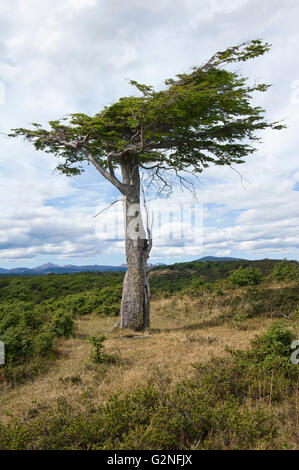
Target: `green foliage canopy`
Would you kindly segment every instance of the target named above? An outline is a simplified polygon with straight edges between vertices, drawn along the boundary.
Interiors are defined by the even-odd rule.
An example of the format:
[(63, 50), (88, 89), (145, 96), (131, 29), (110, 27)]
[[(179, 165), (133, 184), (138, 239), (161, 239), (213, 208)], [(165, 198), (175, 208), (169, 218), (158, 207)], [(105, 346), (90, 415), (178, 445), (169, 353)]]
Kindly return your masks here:
[(135, 81), (130, 82), (142, 95), (123, 98), (92, 116), (81, 113), (75, 113), (61, 119), (49, 122), (49, 129), (44, 129), (39, 123), (33, 123), (33, 129), (20, 128), (12, 130), (11, 137), (21, 136), (33, 143), (36, 149), (51, 153), (61, 158), (57, 168), (61, 172), (70, 176), (80, 174), (84, 169), (82, 165), (84, 161), (93, 164), (99, 172), (122, 192), (126, 193), (126, 185), (117, 178), (114, 171), (121, 163), (123, 159), (137, 157), (139, 166), (146, 170), (150, 170), (155, 180), (162, 177), (163, 172), (171, 170), (179, 176), (179, 172), (191, 169), (193, 173), (199, 173), (212, 163), (218, 165), (227, 165), (243, 163), (244, 158), (255, 151), (254, 142), (259, 140), (256, 132), (267, 128), (280, 129), (284, 126), (276, 122), (270, 123), (264, 119), (264, 109), (251, 104), (252, 95), (255, 91), (264, 92), (270, 86), (262, 83), (250, 85), (240, 74), (223, 68), (231, 64), (245, 61), (262, 55), (269, 50), (270, 45), (259, 40), (252, 40), (216, 53), (210, 60), (203, 65), (192, 69), (190, 73), (179, 74), (173, 79), (165, 80), (165, 88), (157, 92), (150, 86), (140, 84)]

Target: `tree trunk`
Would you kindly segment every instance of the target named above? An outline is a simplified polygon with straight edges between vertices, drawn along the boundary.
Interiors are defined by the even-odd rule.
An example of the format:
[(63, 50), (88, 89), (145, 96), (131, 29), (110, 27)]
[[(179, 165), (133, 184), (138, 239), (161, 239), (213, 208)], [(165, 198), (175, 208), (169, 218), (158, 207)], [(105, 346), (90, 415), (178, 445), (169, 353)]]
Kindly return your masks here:
[(136, 158), (132, 157), (122, 162), (121, 166), (122, 170), (123, 182), (131, 187), (125, 198), (124, 205), (125, 235), (125, 243), (127, 267), (127, 271), (124, 280), (121, 306), (120, 321), (120, 328), (129, 328), (139, 332), (150, 327), (150, 292), (147, 273), (147, 261), (149, 254), (149, 243), (147, 239), (142, 220), (140, 202), (140, 186), (139, 163)]

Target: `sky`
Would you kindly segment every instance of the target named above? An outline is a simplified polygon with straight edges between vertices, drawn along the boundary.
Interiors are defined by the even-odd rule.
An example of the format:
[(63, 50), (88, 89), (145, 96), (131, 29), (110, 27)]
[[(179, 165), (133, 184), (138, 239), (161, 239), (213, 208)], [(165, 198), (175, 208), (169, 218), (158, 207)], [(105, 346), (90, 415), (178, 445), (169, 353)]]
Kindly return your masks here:
[(191, 260), (207, 255), (240, 257), (250, 259), (273, 258), (299, 259), (299, 152), (298, 147), (299, 97), (298, 29), (299, 3), (295, 0), (158, 0), (42, 0), (1, 0), (0, 20), (0, 268), (10, 268), (21, 266), (33, 267), (48, 262), (60, 264), (100, 264), (117, 265), (125, 262), (122, 234), (122, 202), (117, 203), (97, 217), (93, 216), (121, 196), (94, 168), (88, 167), (83, 175), (70, 179), (55, 171), (56, 160), (21, 140), (7, 139), (4, 135), (14, 127), (30, 127), (31, 122), (46, 123), (70, 113), (81, 112), (92, 115), (120, 98), (133, 93), (128, 80), (153, 85), (158, 91), (165, 79), (204, 63), (217, 51), (250, 39), (260, 38), (272, 44), (271, 52), (250, 62), (236, 65), (233, 70), (273, 86), (267, 92), (256, 97), (254, 103), (263, 106), (268, 120), (284, 120), (288, 128), (281, 131), (266, 130), (257, 152), (236, 168), (242, 176), (230, 168), (210, 167), (201, 174), (194, 199), (191, 194), (175, 188), (172, 197), (159, 199), (148, 194), (148, 206), (154, 217), (152, 263), (170, 263)]

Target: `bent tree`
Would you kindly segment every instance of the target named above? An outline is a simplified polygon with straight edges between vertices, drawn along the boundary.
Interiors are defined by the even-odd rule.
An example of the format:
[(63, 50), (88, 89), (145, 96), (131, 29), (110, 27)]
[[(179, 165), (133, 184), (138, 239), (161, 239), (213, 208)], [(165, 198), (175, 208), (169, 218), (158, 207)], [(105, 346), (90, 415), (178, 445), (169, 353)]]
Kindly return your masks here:
[(260, 139), (256, 132), (267, 128), (282, 129), (282, 125), (277, 122), (267, 122), (264, 117), (264, 109), (252, 105), (252, 94), (256, 91), (265, 92), (269, 85), (263, 84), (249, 84), (246, 78), (226, 68), (230, 64), (245, 61), (262, 55), (269, 50), (269, 44), (253, 40), (216, 53), (208, 62), (166, 81), (163, 90), (156, 91), (150, 86), (140, 84), (135, 81), (130, 82), (138, 91), (139, 96), (125, 97), (98, 112), (95, 116), (77, 113), (56, 121), (51, 121), (46, 129), (37, 123), (32, 123), (32, 129), (17, 128), (11, 131), (10, 137), (22, 136), (37, 148), (60, 158), (56, 169), (69, 176), (78, 175), (84, 171), (84, 162), (91, 163), (106, 180), (117, 188), (124, 197), (126, 236), (125, 242), (127, 269), (124, 281), (120, 317), (120, 326), (138, 331), (150, 327), (150, 296), (146, 266), (151, 246), (150, 231), (145, 232), (140, 211), (140, 175), (145, 172), (153, 184), (158, 181), (158, 187), (170, 185), (167, 174), (171, 174), (184, 183), (184, 172), (200, 173), (211, 164), (224, 165), (241, 164), (247, 156), (255, 151), (254, 142)]

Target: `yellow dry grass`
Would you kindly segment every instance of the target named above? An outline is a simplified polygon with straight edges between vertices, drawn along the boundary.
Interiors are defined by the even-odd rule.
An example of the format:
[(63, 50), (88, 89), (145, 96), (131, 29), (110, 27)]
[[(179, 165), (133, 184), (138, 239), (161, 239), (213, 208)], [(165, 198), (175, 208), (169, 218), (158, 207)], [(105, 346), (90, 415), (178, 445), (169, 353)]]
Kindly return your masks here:
[(224, 309), (218, 305), (205, 303), (205, 309), (199, 310), (196, 300), (174, 297), (169, 299), (153, 300), (152, 305), (152, 328), (150, 334), (143, 335), (128, 331), (115, 330), (108, 334), (105, 343), (105, 351), (116, 356), (117, 360), (115, 364), (91, 365), (89, 358), (91, 347), (88, 336), (102, 334), (111, 328), (115, 322), (115, 318), (100, 318), (93, 316), (83, 317), (77, 320), (78, 332), (74, 338), (60, 342), (59, 347), (60, 355), (50, 368), (32, 382), (28, 382), (13, 389), (4, 390), (0, 395), (0, 419), (3, 423), (8, 421), (12, 416), (17, 417), (26, 416), (33, 408), (42, 409), (54, 406), (58, 397), (64, 397), (71, 403), (78, 402), (80, 397), (91, 393), (96, 403), (105, 402), (110, 395), (125, 393), (150, 380), (164, 383), (168, 387), (172, 387), (178, 382), (193, 376), (193, 364), (208, 360), (213, 356), (223, 356), (226, 347), (245, 349), (249, 344), (251, 339), (269, 325), (271, 319), (253, 319), (246, 322), (246, 330), (235, 329), (232, 324), (217, 322)]

